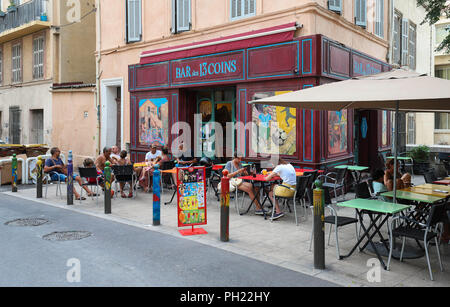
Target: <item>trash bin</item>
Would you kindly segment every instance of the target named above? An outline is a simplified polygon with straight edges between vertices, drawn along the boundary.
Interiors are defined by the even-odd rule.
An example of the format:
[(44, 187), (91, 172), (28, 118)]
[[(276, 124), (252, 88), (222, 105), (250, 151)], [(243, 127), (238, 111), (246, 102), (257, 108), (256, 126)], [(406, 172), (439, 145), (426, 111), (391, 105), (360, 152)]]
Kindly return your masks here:
[(0, 144), (0, 157), (9, 157), (13, 155), (14, 154), (18, 155), (25, 154), (26, 151), (26, 147), (24, 145), (10, 144)]
[(37, 157), (41, 155), (45, 155), (47, 152), (49, 148), (44, 144), (32, 144), (30, 145), (25, 145), (25, 152), (28, 158), (29, 157)]

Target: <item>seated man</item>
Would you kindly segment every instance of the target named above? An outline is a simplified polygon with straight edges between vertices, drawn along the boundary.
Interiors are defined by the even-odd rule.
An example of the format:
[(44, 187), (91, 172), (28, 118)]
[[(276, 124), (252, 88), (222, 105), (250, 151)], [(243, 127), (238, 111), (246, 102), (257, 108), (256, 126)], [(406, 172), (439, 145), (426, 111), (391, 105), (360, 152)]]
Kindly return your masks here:
[(179, 151), (176, 156), (176, 164), (178, 164), (182, 167), (184, 167), (197, 163), (198, 161), (190, 152), (189, 154), (189, 149), (182, 143), (181, 143), (178, 148)]
[[(67, 168), (64, 164), (60, 157), (60, 152), (59, 148), (55, 147), (50, 150), (52, 157), (47, 159), (46, 159), (44, 167), (44, 172), (49, 174), (52, 181), (56, 181), (67, 182)], [(87, 186), (83, 186), (82, 178), (74, 173), (72, 176), (75, 181), (87, 192), (88, 196), (96, 196)], [(80, 200), (80, 194), (76, 190), (74, 186), (73, 191), (76, 200)], [(81, 200), (85, 200), (84, 196)]]
[(150, 151), (146, 154), (145, 159), (146, 164), (147, 162), (147, 166), (145, 167), (140, 171), (139, 184), (144, 190), (146, 192), (151, 192), (152, 190), (152, 177), (154, 169), (154, 165), (158, 163), (161, 158), (162, 154), (161, 150), (157, 150), (157, 145), (152, 143)]
[(281, 210), (276, 196), (283, 197), (293, 197), (295, 193), (296, 189), (296, 182), (297, 184), (295, 168), (291, 164), (284, 160), (285, 159), (280, 158), (280, 164), (277, 166), (275, 168), (270, 175), (266, 177), (266, 180), (270, 180), (274, 177), (279, 176), (282, 180), (282, 184), (272, 186), (269, 195), (274, 201), (275, 205), (275, 213), (272, 219), (277, 219), (285, 215)]
[[(98, 171), (102, 173), (101, 179), (103, 182), (105, 181), (104, 170), (106, 166), (106, 162), (110, 162), (111, 166), (118, 163), (111, 157), (112, 149), (108, 147), (104, 147), (103, 152), (103, 154), (96, 158), (95, 165)], [(111, 178), (111, 184), (114, 180), (114, 176), (112, 173)], [(111, 190), (111, 191), (111, 196), (115, 195), (113, 190)]]
[[(391, 191), (392, 191), (394, 187), (394, 159), (389, 159), (386, 164), (386, 170), (384, 176), (384, 184), (390, 192)], [(400, 166), (400, 163), (397, 163), (397, 186), (396, 184), (397, 190), (398, 190), (406, 188), (411, 186), (411, 176), (408, 172), (402, 175), (399, 170)]]

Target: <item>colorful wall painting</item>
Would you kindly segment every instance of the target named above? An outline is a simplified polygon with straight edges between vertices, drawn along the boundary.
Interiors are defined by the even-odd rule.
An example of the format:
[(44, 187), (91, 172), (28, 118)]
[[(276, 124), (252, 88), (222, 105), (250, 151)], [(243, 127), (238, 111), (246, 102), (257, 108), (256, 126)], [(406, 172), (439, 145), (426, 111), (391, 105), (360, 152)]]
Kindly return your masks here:
[(168, 141), (169, 122), (168, 111), (168, 100), (165, 98), (153, 98), (149, 99), (142, 99), (139, 103), (139, 143), (143, 145), (150, 145), (156, 143), (161, 146), (167, 145)]
[(388, 145), (388, 111), (382, 111), (382, 127), (381, 125), (382, 133), (382, 147), (387, 147)]
[(333, 155), (344, 153), (346, 153), (348, 148), (347, 131), (348, 133), (348, 113), (346, 109), (342, 111), (328, 111), (328, 154)]
[[(297, 135), (296, 124), (297, 120), (296, 117), (297, 111), (295, 108), (291, 108), (254, 104), (252, 108), (253, 135), (251, 145), (253, 152), (260, 154), (269, 154), (292, 155), (296, 153), (296, 145)], [(266, 92), (256, 93), (251, 100), (255, 100), (291, 92), (292, 91), (277, 91), (273, 92)], [(275, 129), (272, 125), (272, 123), (276, 123)]]

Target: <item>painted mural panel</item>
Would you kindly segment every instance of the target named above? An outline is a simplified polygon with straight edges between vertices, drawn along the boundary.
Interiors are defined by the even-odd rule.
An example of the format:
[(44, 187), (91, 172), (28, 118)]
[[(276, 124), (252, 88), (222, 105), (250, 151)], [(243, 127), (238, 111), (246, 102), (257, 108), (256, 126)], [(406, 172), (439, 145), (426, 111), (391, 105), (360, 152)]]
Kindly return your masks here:
[(381, 126), (382, 132), (382, 147), (387, 147), (388, 145), (388, 111), (382, 111), (382, 128)]
[(348, 148), (347, 132), (348, 130), (348, 113), (346, 109), (342, 111), (328, 111), (328, 154), (333, 155), (344, 153), (346, 153)]
[(169, 122), (168, 111), (168, 100), (165, 98), (152, 98), (148, 99), (143, 99), (139, 101), (139, 143), (142, 145), (150, 145), (155, 143), (161, 146), (167, 145), (168, 141)]
[[(252, 108), (253, 135), (252, 140), (252, 150), (259, 154), (273, 154), (278, 153), (281, 155), (294, 155), (296, 152), (297, 129), (296, 131), (296, 114), (297, 110), (293, 108), (280, 107), (254, 104)], [(291, 91), (276, 91), (272, 92), (266, 92), (256, 93), (252, 99), (255, 100), (278, 95), (290, 92)]]

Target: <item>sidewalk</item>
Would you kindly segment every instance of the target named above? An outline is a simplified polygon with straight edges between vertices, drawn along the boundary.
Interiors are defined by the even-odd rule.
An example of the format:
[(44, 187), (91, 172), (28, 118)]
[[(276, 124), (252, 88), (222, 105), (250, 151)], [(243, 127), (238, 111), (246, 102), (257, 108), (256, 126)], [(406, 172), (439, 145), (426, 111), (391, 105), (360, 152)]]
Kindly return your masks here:
[[(178, 233), (176, 197), (172, 204), (164, 205), (164, 201), (169, 201), (173, 191), (163, 191), (161, 203), (161, 226), (156, 227), (152, 226), (152, 194), (146, 194), (139, 190), (135, 199), (114, 198), (112, 202), (112, 215), (104, 215), (103, 196), (99, 197), (99, 204), (90, 198), (84, 201), (74, 201), (74, 206), (67, 206), (65, 196), (66, 186), (62, 186), (64, 197), (56, 197), (56, 185), (49, 185), (48, 199), (36, 200), (36, 189), (19, 187), (19, 193), (3, 192), (11, 195), (41, 202), (47, 204), (96, 216), (180, 237), (198, 242), (313, 276), (345, 286), (422, 286), (426, 287), (439, 286), (450, 286), (450, 245), (441, 246), (441, 255), (445, 272), (440, 271), (435, 247), (430, 245), (430, 259), (435, 281), (430, 281), (425, 257), (400, 261), (393, 258), (390, 271), (381, 270), (381, 283), (370, 283), (367, 278), (367, 274), (372, 267), (366, 264), (369, 259), (376, 258), (375, 254), (356, 251), (351, 257), (337, 261), (334, 234), (331, 235), (330, 245), (326, 247), (326, 270), (314, 270), (313, 253), (309, 251), (309, 247), (312, 225), (311, 209), (307, 209), (307, 215), (303, 217), (303, 209), (297, 210), (297, 214), (301, 215), (299, 225), (295, 225), (293, 212), (275, 221), (266, 220), (261, 216), (254, 215), (252, 208), (247, 215), (237, 215), (234, 199), (230, 201), (230, 242), (220, 242), (220, 214), (219, 203), (212, 194), (208, 194), (207, 225), (202, 226), (209, 234), (183, 237)], [(354, 224), (339, 229), (339, 242), (341, 254), (347, 253), (356, 242)], [(356, 214), (353, 209), (341, 209), (337, 214), (352, 217)], [(241, 211), (246, 209), (250, 201), (247, 196)], [(345, 199), (352, 199), (355, 195), (347, 194)], [(388, 238), (386, 227), (382, 230)], [(328, 225), (326, 231), (326, 240), (328, 240)]]

